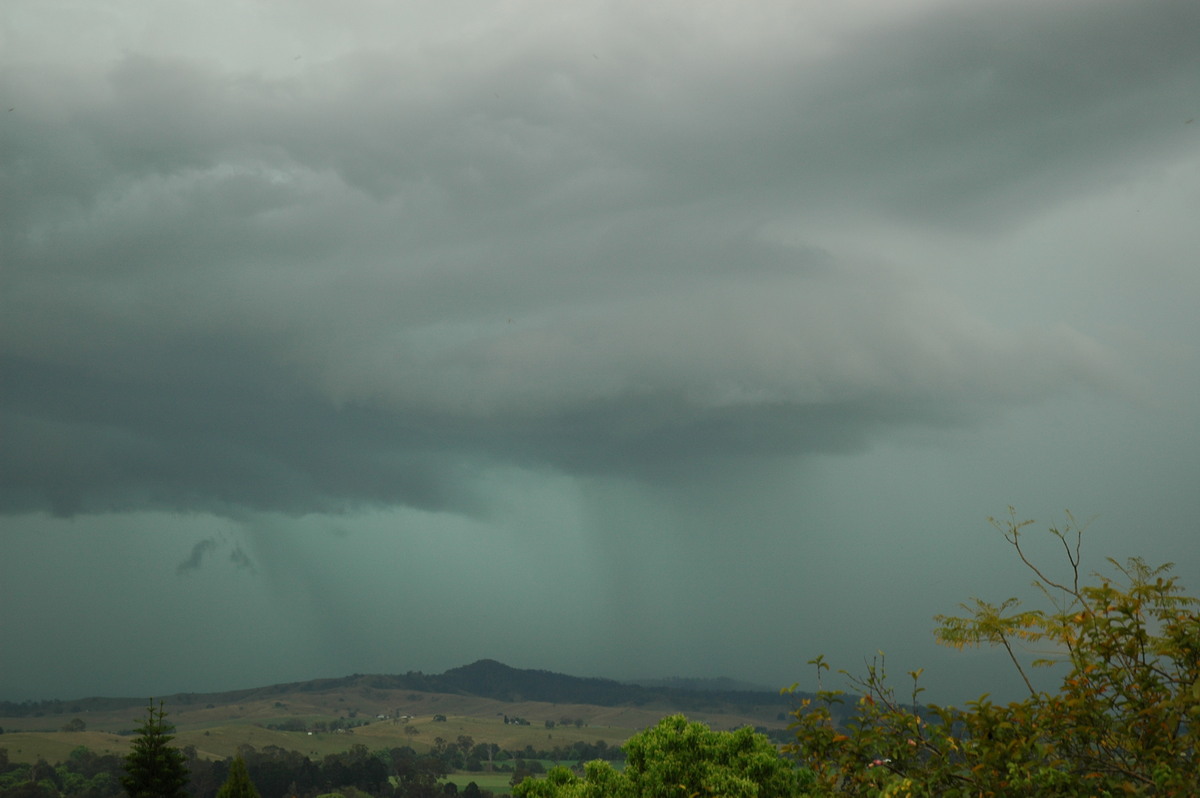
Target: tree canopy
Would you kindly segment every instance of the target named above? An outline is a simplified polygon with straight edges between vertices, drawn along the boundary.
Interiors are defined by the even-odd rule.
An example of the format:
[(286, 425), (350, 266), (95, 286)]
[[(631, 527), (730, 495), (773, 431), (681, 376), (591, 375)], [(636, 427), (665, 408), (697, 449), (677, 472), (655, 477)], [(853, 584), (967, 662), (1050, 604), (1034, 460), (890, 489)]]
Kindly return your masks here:
[(261, 798), (249, 775), (246, 764), (242, 756), (238, 755), (232, 761), (227, 779), (217, 793), (217, 798)]
[(125, 775), (122, 779), (122, 785), (130, 798), (185, 798), (184, 788), (189, 778), (183, 752), (169, 744), (173, 739), (174, 727), (165, 720), (167, 714), (161, 701), (156, 709), (152, 700), (147, 708), (147, 717), (138, 729), (139, 735), (133, 742), (131, 751), (125, 759)]
[(582, 778), (563, 767), (553, 768), (544, 779), (526, 779), (513, 789), (514, 798), (670, 798), (717, 795), (733, 798), (783, 798), (799, 794), (799, 774), (793, 763), (781, 757), (775, 746), (764, 736), (746, 727), (732, 732), (714, 731), (701, 722), (690, 722), (682, 715), (673, 715), (662, 719), (659, 724), (632, 737), (624, 746), (627, 756), (625, 769), (619, 772), (607, 762), (598, 760), (587, 763)]
[[(938, 616), (937, 640), (952, 647), (988, 644), (1003, 648), (1030, 692), (1026, 699), (998, 706), (986, 695), (962, 708), (919, 705), (921, 671), (910, 672), (910, 703), (902, 703), (889, 682), (881, 659), (852, 681), (858, 694), (848, 722), (834, 724), (834, 708), (850, 697), (842, 690), (820, 691), (818, 701), (804, 701), (795, 714), (796, 743), (787, 748), (816, 776), (819, 794), (941, 796), (1096, 796), (1137, 794), (1190, 796), (1200, 794), (1200, 622), (1196, 598), (1184, 594), (1168, 564), (1152, 567), (1140, 559), (1107, 560), (1110, 570), (1087, 577), (1080, 564), (1082, 529), (1068, 514), (1068, 525), (1048, 530), (1066, 559), (1061, 577), (1029, 554), (1021, 538), (1030, 521), (1018, 521), (1010, 509), (1009, 519), (994, 523), (1029, 572), (1046, 606), (1029, 609), (1016, 597), (995, 603), (975, 599), (963, 605), (964, 616)], [(1036, 690), (1029, 668), (1058, 666), (1065, 671), (1056, 691)], [(1028, 643), (1052, 654), (1024, 663), (1021, 648)], [(812, 661), (819, 675), (830, 666), (820, 657)]]

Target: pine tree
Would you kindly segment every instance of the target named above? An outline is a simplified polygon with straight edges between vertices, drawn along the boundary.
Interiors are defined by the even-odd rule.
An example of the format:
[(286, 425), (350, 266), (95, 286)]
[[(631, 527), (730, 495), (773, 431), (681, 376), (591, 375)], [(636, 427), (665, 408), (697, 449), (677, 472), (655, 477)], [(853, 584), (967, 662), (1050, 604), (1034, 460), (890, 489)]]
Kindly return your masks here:
[(130, 798), (187, 798), (183, 788), (189, 780), (184, 754), (178, 748), (168, 745), (173, 738), (174, 726), (165, 721), (166, 714), (161, 700), (156, 711), (152, 699), (147, 709), (147, 718), (138, 730), (139, 736), (134, 740), (131, 751), (125, 759), (126, 775), (120, 780)]
[(217, 793), (217, 798), (260, 798), (260, 794), (251, 780), (245, 762), (241, 756), (236, 756), (232, 763), (226, 780)]

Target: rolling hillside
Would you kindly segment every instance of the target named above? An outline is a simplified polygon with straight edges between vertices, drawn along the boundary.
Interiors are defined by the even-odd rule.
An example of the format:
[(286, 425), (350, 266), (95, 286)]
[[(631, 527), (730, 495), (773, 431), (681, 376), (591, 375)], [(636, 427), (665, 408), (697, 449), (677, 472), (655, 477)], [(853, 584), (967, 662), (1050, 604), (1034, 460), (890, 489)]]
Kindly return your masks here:
[[(180, 746), (194, 745), (203, 756), (223, 757), (233, 754), (238, 745), (271, 746), (321, 755), (345, 750), (356, 742), (374, 749), (407, 744), (422, 752), (433, 746), (436, 738), (451, 739), (466, 735), (510, 748), (602, 740), (613, 746), (667, 714), (681, 712), (721, 729), (747, 725), (777, 729), (786, 726), (786, 712), (797, 698), (768, 691), (687, 689), (673, 686), (644, 686), (535, 670), (516, 669), (491, 660), (483, 660), (439, 674), (356, 675), (209, 694), (186, 693), (163, 697)], [(131, 732), (143, 719), (147, 698), (95, 698), (0, 704), (0, 743), (14, 761), (31, 761), (41, 755), (53, 763), (79, 744), (100, 752), (124, 752)], [(63, 727), (78, 717), (86, 729), (63, 732)]]

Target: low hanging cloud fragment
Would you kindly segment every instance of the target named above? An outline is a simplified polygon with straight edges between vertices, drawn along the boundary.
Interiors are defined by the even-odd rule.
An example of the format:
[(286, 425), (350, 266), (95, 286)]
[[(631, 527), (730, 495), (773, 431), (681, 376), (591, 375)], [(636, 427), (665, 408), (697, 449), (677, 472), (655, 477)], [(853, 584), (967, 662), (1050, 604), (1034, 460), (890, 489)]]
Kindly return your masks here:
[(182, 575), (200, 568), (206, 556), (210, 554), (216, 547), (216, 541), (211, 538), (206, 538), (197, 542), (193, 547), (188, 557), (177, 565), (176, 570), (177, 575)]
[(253, 573), (257, 572), (253, 561), (241, 546), (235, 546), (230, 553), (229, 560), (236, 568), (252, 572)]

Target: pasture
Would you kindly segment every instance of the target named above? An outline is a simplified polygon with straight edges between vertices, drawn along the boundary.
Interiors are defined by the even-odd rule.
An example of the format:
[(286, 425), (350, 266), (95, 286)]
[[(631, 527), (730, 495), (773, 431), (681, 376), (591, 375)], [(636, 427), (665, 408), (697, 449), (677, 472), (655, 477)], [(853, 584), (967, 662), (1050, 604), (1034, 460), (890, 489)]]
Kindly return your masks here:
[[(608, 746), (619, 746), (637, 730), (629, 727), (556, 725), (552, 730), (542, 724), (523, 726), (503, 723), (503, 714), (484, 717), (445, 715), (445, 721), (434, 720), (434, 714), (418, 715), (408, 719), (374, 719), (346, 732), (314, 732), (273, 730), (265, 727), (298, 718), (309, 724), (346, 719), (346, 715), (305, 711), (286, 714), (272, 702), (248, 702), (226, 708), (169, 712), (168, 719), (177, 724), (174, 744), (180, 747), (194, 746), (202, 758), (221, 759), (234, 755), (241, 744), (261, 748), (276, 746), (315, 758), (346, 751), (355, 744), (365, 745), (371, 750), (408, 746), (423, 754), (435, 748), (438, 739), (454, 743), (461, 737), (470, 737), (474, 743), (489, 742), (516, 753), (531, 745), (537, 751), (581, 742), (594, 743), (602, 739)], [(84, 746), (99, 753), (125, 755), (134, 736), (129, 733), (140, 721), (141, 711), (121, 711), (104, 715), (88, 713), (81, 714), (89, 729), (81, 732), (56, 731), (71, 717), (39, 718), (0, 718), (0, 727), (10, 731), (0, 736), (0, 748), (7, 748), (10, 761), (35, 762), (40, 758), (52, 763), (64, 760), (75, 747)]]

